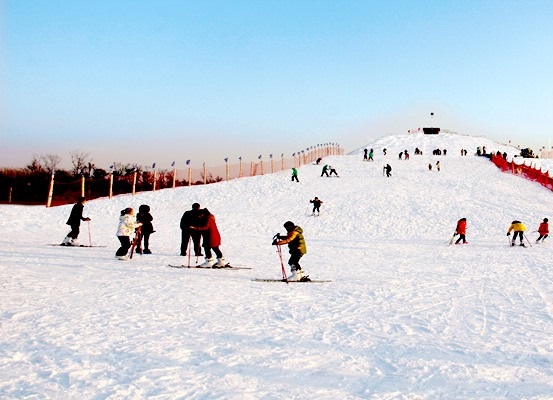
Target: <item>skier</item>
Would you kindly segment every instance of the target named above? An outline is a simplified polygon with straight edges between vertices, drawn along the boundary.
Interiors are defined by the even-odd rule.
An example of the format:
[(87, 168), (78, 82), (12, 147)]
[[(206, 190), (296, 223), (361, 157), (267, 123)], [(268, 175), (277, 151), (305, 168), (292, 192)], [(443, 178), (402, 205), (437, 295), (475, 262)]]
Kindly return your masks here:
[(197, 257), (202, 256), (201, 249), (201, 232), (197, 231), (191, 231), (189, 226), (197, 226), (201, 225), (201, 220), (199, 219), (200, 207), (200, 203), (194, 203), (191, 210), (186, 211), (183, 215), (180, 222), (181, 234), (181, 247), (180, 256), (187, 256), (187, 248), (191, 237), (192, 238), (195, 256)]
[(300, 267), (299, 261), (304, 254), (306, 254), (306, 244), (303, 235), (303, 231), (301, 227), (297, 226), (291, 221), (284, 222), (284, 227), (287, 231), (287, 236), (282, 236), (278, 233), (272, 244), (275, 245), (279, 245), (288, 244), (290, 256), (288, 263), (291, 269), (291, 274), (288, 278), (289, 281), (296, 280), (301, 281), (304, 276), (304, 270)]
[(332, 174), (335, 174), (337, 178), (338, 176), (338, 175), (336, 171), (336, 169), (329, 165), (328, 168), (330, 171), (329, 177), (330, 176), (332, 176)]
[(294, 181), (299, 182), (297, 169), (294, 166), (292, 169), (291, 181)]
[(312, 215), (315, 215), (315, 210), (317, 213), (317, 215), (320, 215), (320, 207), (323, 202), (317, 197), (316, 197), (312, 200), (310, 200), (310, 203), (313, 203), (313, 208)]
[(436, 166), (438, 173), (441, 169), (441, 165), (439, 159), (436, 163)]
[(510, 232), (514, 230), (513, 240), (512, 238), (511, 246), (515, 246), (515, 242), (517, 237), (521, 238), (520, 239), (520, 246), (526, 247), (524, 243), (523, 244), (524, 236), (524, 232), (526, 228), (520, 221), (516, 220), (511, 222), (512, 223), (507, 233), (507, 236), (510, 236)]
[[(200, 231), (202, 233), (205, 256), (205, 262), (199, 266), (203, 268), (224, 268), (227, 264), (220, 249), (221, 241), (221, 237), (216, 224), (215, 216), (209, 212), (208, 208), (205, 208), (199, 212), (199, 219), (204, 223), (200, 226), (190, 226), (191, 231), (192, 230)], [(217, 262), (216, 264), (212, 256), (211, 249), (214, 252), (217, 258)]]
[(80, 230), (80, 225), (81, 221), (90, 221), (91, 219), (87, 217), (83, 217), (83, 213), (84, 205), (86, 201), (84, 197), (81, 196), (73, 207), (70, 214), (69, 218), (65, 224), (70, 225), (71, 230), (64, 239), (61, 245), (66, 246), (79, 246), (77, 240)]
[(364, 156), (363, 160), (368, 160), (368, 155), (367, 157), (368, 151), (365, 147), (364, 152)]
[(456, 241), (455, 244), (459, 244), (462, 239), (463, 243), (464, 244), (468, 244), (465, 237), (466, 233), (466, 227), (467, 223), (466, 218), (461, 218), (457, 223), (455, 234), (457, 235), (458, 233), (459, 237)]
[(118, 259), (123, 260), (127, 260), (128, 258), (127, 253), (131, 246), (131, 242), (130, 237), (134, 231), (138, 228), (142, 226), (142, 224), (137, 222), (134, 217), (134, 210), (129, 207), (121, 211), (118, 228), (116, 234), (121, 244), (121, 246), (117, 251), (115, 255)]
[(391, 171), (392, 169), (390, 165), (388, 164), (386, 164), (386, 166), (384, 168), (387, 177), (391, 177)]
[(325, 176), (329, 177), (328, 170), (329, 166), (328, 165), (324, 165), (322, 170), (321, 177), (324, 175), (327, 175)]
[(540, 223), (540, 225), (538, 229), (538, 231), (540, 235), (536, 241), (536, 243), (539, 243), (541, 239), (542, 241), (542, 243), (548, 236), (549, 231), (548, 224), (548, 218), (544, 218), (542, 223)]
[(369, 161), (374, 161), (373, 157), (374, 153), (373, 149), (371, 147), (369, 154)]
[[(139, 207), (139, 211), (136, 217), (137, 222), (142, 223), (141, 236), (140, 241), (137, 245), (137, 253), (142, 254), (151, 254), (151, 250), (149, 248), (149, 237), (154, 231), (152, 222), (153, 218), (150, 212), (150, 207), (147, 205), (142, 205)], [(142, 237), (144, 242), (144, 246), (142, 249)]]

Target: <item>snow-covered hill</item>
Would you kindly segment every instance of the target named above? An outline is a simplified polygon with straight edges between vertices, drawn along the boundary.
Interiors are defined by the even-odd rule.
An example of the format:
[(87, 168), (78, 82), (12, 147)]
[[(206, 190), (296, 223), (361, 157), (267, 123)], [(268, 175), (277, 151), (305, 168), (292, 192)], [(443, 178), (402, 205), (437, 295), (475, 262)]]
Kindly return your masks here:
[[(341, 178), (320, 177), (321, 164), (299, 167), (299, 183), (290, 182), (290, 171), (198, 187), (187, 187), (86, 202), (85, 214), (93, 220), (82, 225), (80, 240), (107, 246), (98, 248), (65, 248), (46, 245), (61, 242), (69, 227), (65, 225), (71, 206), (53, 208), (0, 205), (0, 301), (0, 398), (37, 399), (424, 399), (540, 399), (553, 398), (553, 244), (545, 243), (526, 248), (508, 246), (507, 229), (514, 218), (525, 222), (530, 238), (544, 217), (551, 218), (553, 193), (537, 184), (501, 172), (485, 158), (473, 156), (478, 146), (515, 155), (518, 150), (485, 139), (453, 134), (386, 136), (345, 156), (333, 156), (322, 160), (336, 168)], [(168, 263), (188, 262), (179, 255), (181, 214), (197, 201), (217, 217), (225, 257), (234, 264), (252, 266), (252, 270), (227, 271), (167, 268)], [(310, 277), (333, 280), (329, 284), (253, 283), (252, 277), (279, 278), (281, 266), (272, 238), (288, 219), (303, 227), (309, 253), (301, 261)], [(126, 263), (113, 258), (119, 243), (115, 234), (120, 209), (150, 204), (156, 231), (151, 238), (152, 255), (137, 256)], [(447, 246), (458, 218), (467, 217), (469, 245)], [(317, 196), (324, 201), (320, 217), (311, 217), (309, 200)], [(362, 162), (364, 148), (375, 148), (375, 162)], [(392, 178), (383, 177), (383, 165), (392, 165)], [(398, 160), (398, 152), (408, 149), (411, 160)], [(447, 149), (447, 156), (431, 156), (434, 148)], [(441, 171), (427, 169), (440, 160)], [(415, 146), (423, 151), (423, 156), (414, 156)]]

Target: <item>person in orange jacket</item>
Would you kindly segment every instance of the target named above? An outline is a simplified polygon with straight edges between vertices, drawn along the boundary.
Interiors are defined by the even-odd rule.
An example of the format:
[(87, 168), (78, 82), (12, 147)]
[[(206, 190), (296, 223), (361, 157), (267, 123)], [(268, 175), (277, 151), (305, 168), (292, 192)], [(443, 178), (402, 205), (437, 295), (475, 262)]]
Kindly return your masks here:
[(467, 244), (466, 237), (466, 227), (467, 223), (466, 218), (460, 218), (462, 219), (458, 220), (455, 233), (459, 235), (459, 237), (455, 243), (455, 244), (459, 244), (459, 243), (462, 239), (463, 243), (463, 244)]
[(510, 232), (514, 230), (513, 240), (512, 238), (511, 246), (515, 246), (515, 243), (517, 236), (520, 238), (520, 246), (521, 246), (525, 247), (524, 240), (524, 232), (526, 229), (525, 225), (521, 222), (517, 220), (513, 221), (507, 233), (507, 236), (510, 236)]
[(540, 225), (538, 229), (538, 231), (540, 235), (536, 241), (536, 243), (539, 243), (541, 239), (542, 241), (542, 243), (548, 236), (549, 231), (548, 224), (548, 218), (544, 218), (542, 223), (540, 223)]

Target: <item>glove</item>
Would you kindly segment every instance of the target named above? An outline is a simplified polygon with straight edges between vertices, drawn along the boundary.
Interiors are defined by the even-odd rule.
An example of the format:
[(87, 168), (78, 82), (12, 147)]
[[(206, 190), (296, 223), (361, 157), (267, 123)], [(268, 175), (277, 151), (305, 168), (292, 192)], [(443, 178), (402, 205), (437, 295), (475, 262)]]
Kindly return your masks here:
[(92, 220), (88, 217), (87, 216), (84, 220), (84, 221), (88, 221), (87, 222)]
[(277, 241), (278, 243), (277, 239), (274, 239), (272, 243), (272, 245), (277, 245)]

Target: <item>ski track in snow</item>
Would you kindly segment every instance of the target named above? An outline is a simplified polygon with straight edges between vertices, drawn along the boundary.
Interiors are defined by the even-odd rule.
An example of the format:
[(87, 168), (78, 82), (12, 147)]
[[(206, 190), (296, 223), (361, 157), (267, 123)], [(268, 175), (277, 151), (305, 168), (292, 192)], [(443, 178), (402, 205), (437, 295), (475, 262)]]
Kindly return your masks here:
[[(55, 208), (0, 205), (0, 301), (0, 398), (5, 399), (397, 399), (553, 399), (553, 278), (552, 245), (546, 242), (529, 248), (509, 247), (505, 234), (512, 219), (524, 221), (530, 239), (542, 218), (551, 216), (553, 194), (537, 184), (501, 172), (484, 158), (458, 156), (461, 147), (473, 153), (478, 145), (512, 154), (515, 150), (484, 139), (442, 133), (436, 136), (386, 136), (348, 155), (328, 157), (322, 161), (335, 166), (341, 178), (320, 178), (321, 166), (308, 165), (299, 168), (300, 183), (290, 182), (290, 171), (210, 185), (89, 201), (84, 210), (93, 222), (81, 225), (80, 241), (88, 245), (89, 237), (101, 248), (65, 248), (45, 245), (60, 242), (69, 229), (65, 224), (71, 205)], [(223, 238), (222, 251), (233, 265), (252, 266), (252, 270), (223, 271), (167, 268), (168, 264), (187, 264), (188, 258), (178, 256), (180, 241), (179, 219), (195, 200), (215, 214)], [(279, 257), (270, 241), (288, 219), (303, 227), (309, 252), (301, 261), (311, 278), (333, 280), (328, 284), (253, 283), (252, 277), (281, 278)], [(156, 231), (151, 238), (152, 255), (136, 255), (128, 263), (113, 259), (118, 243), (115, 232), (120, 209), (150, 204)], [(448, 245), (457, 220), (467, 216), (469, 245)], [(324, 201), (320, 217), (312, 217), (310, 199), (317, 196)], [(375, 162), (362, 162), (363, 148), (375, 148)], [(448, 148), (448, 156), (430, 156), (433, 148)], [(397, 160), (397, 154), (407, 148), (411, 154), (410, 161)], [(382, 177), (382, 166), (391, 163), (393, 177)], [(428, 171), (428, 164), (441, 160), (442, 171)], [(424, 156), (413, 155), (416, 146), (423, 150)], [(387, 158), (382, 156), (382, 147), (389, 149)], [(283, 247), (284, 263), (289, 256)]]

